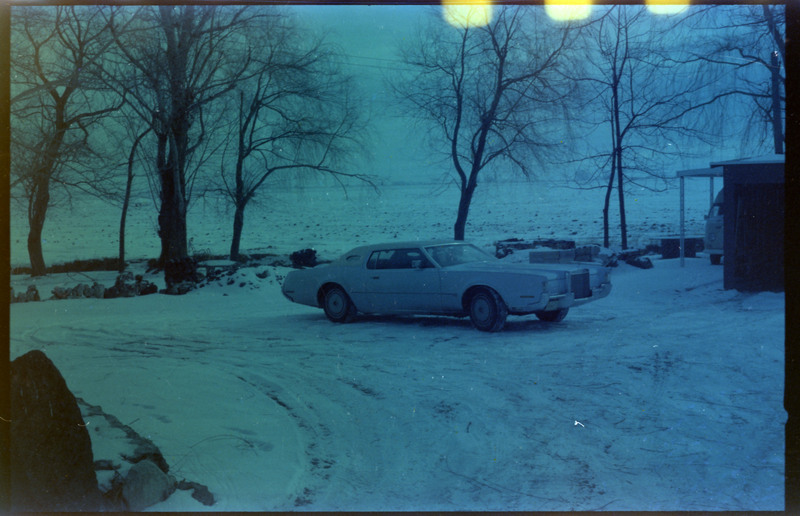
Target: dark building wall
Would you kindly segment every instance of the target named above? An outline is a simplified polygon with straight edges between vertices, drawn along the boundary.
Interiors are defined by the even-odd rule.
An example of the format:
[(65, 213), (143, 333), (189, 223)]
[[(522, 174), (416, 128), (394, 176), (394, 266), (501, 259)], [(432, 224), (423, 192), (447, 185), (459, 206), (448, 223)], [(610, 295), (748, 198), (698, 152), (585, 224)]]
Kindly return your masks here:
[(784, 291), (784, 223), (785, 197), (783, 164), (758, 165), (725, 166), (724, 175), (725, 190), (724, 211), (725, 222), (724, 249), (724, 288), (746, 291)]

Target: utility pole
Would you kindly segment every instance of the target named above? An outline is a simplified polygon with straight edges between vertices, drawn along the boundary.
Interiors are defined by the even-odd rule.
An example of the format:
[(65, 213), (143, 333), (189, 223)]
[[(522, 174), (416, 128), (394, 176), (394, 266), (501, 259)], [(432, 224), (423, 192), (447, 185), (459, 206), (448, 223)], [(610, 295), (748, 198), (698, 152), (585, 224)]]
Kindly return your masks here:
[(780, 96), (780, 78), (779, 73), (778, 50), (771, 52), (770, 62), (771, 78), (772, 112), (772, 119), (774, 143), (775, 154), (784, 154), (783, 142), (782, 118)]

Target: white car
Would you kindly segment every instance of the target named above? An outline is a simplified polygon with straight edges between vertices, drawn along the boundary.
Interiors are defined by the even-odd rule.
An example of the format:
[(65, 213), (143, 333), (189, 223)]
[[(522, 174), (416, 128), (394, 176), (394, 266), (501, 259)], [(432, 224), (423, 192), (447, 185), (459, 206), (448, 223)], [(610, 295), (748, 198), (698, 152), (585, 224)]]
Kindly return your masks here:
[(355, 248), (331, 263), (290, 272), (283, 282), (282, 293), (292, 302), (322, 308), (329, 319), (335, 322), (349, 322), (358, 314), (427, 314), (469, 316), (474, 326), (481, 331), (498, 331), (503, 328), (508, 314), (516, 315), (535, 314), (542, 320), (554, 322), (561, 321), (570, 308), (606, 297), (611, 290), (610, 269), (593, 264), (532, 264), (504, 262), (470, 244), (459, 241), (431, 241), (380, 244)]

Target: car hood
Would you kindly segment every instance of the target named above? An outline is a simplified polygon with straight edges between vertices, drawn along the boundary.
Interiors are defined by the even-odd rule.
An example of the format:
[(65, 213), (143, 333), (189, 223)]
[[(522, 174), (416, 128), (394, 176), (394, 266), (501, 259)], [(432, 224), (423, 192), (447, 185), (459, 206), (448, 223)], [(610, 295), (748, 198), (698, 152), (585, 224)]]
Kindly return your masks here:
[(499, 262), (488, 261), (484, 262), (474, 262), (446, 267), (441, 270), (446, 271), (483, 272), (501, 273), (504, 272), (509, 273), (542, 276), (550, 280), (558, 279), (563, 277), (568, 268), (540, 268), (537, 266), (523, 263)]

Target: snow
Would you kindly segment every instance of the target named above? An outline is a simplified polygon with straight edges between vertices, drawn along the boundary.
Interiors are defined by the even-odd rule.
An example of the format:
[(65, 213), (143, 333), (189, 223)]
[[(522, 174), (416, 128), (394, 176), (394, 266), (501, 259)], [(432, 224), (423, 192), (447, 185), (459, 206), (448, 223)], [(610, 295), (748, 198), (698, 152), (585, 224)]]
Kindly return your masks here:
[[(148, 511), (379, 510), (779, 510), (783, 508), (784, 430), (783, 388), (784, 296), (780, 293), (745, 293), (723, 289), (722, 270), (703, 256), (685, 261), (654, 259), (655, 268), (645, 271), (622, 264), (612, 272), (613, 291), (607, 298), (571, 310), (564, 322), (548, 324), (531, 317), (510, 317), (504, 331), (491, 335), (474, 330), (467, 319), (440, 317), (362, 317), (350, 324), (330, 324), (320, 310), (290, 303), (280, 293), (280, 281), (290, 269), (262, 263), (182, 296), (154, 295), (136, 298), (49, 301), (11, 305), (10, 358), (41, 348), (58, 367), (74, 394), (112, 414), (160, 447), (175, 476), (206, 485), (218, 502), (207, 508), (182, 490)], [(384, 187), (382, 196), (355, 187), (346, 198), (334, 187), (316, 186), (301, 192), (281, 192), (247, 214), (243, 252), (286, 253), (311, 246), (326, 260), (363, 243), (449, 237), (454, 216), (453, 191), (430, 194), (436, 187), (414, 184)], [(502, 238), (573, 238), (582, 243), (598, 240), (602, 191), (571, 191), (546, 182), (479, 186), (467, 231), (468, 238), (485, 249)], [(115, 210), (77, 203), (47, 220), (45, 252), (47, 263), (114, 255)], [(678, 229), (677, 191), (635, 193), (629, 199), (633, 244)], [(189, 221), (195, 247), (223, 254), (228, 246), (229, 219), (222, 208), (196, 205)], [(129, 252), (133, 257), (152, 258), (158, 245), (148, 213), (131, 216)], [(53, 285), (97, 281), (110, 286), (115, 273), (49, 276), (36, 281), (44, 298)], [(709, 197), (706, 188), (687, 190), (688, 220), (699, 233)], [(12, 219), (12, 264), (25, 264), (23, 224)], [(23, 292), (32, 279), (15, 274), (11, 284)], [(96, 454), (103, 448), (102, 434), (90, 432)], [(145, 273), (145, 279), (163, 283), (160, 277)], [(89, 223), (85, 211), (96, 209)]]

